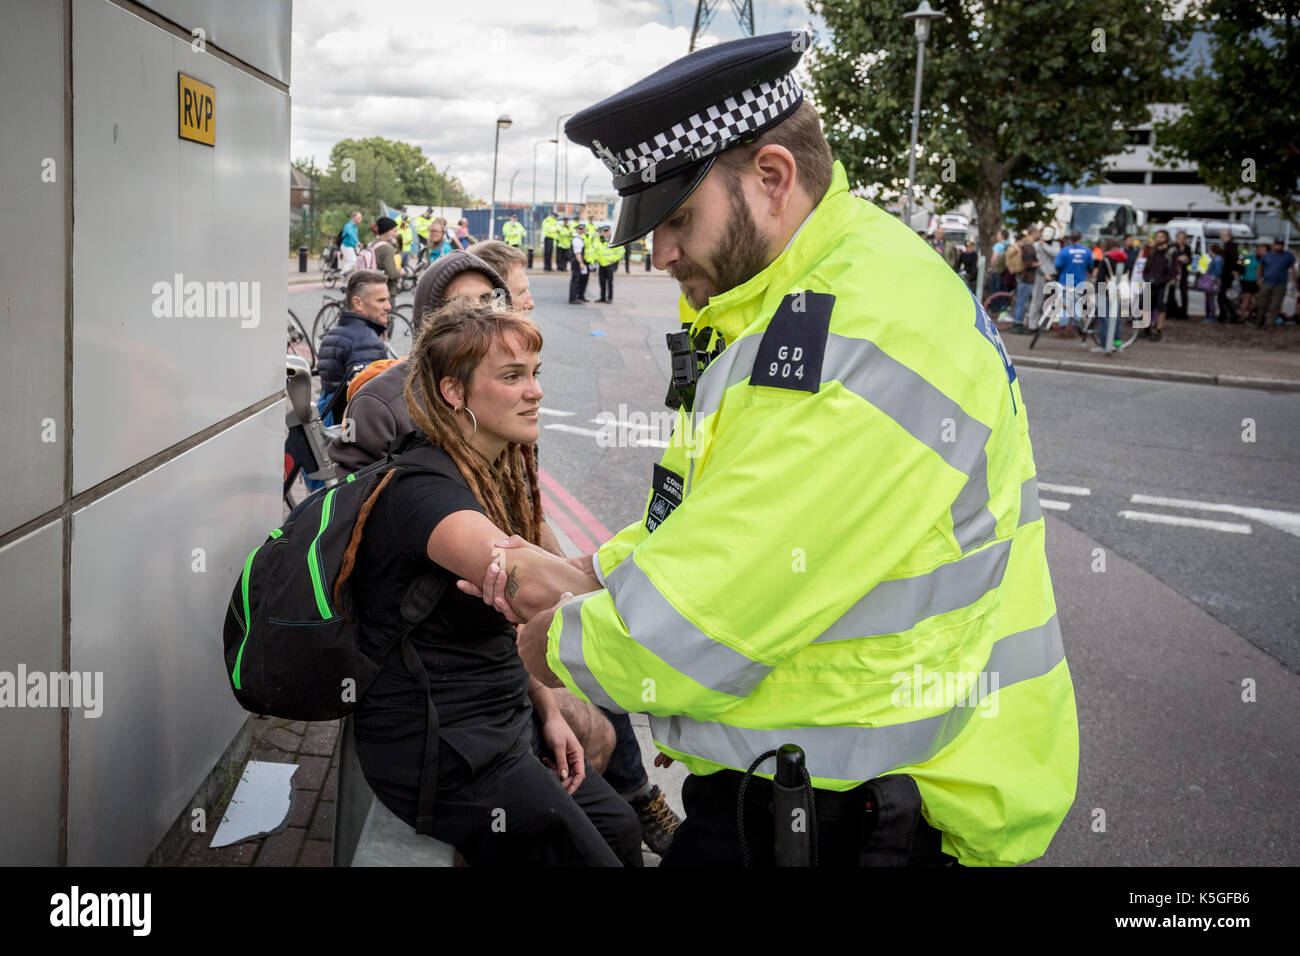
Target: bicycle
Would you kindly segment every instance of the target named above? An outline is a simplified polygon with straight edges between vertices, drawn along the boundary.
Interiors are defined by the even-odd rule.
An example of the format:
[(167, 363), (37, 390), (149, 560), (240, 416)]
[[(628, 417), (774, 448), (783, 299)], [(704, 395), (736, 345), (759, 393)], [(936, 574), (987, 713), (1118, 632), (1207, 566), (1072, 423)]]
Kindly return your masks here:
[(324, 286), (331, 288), (338, 284), (343, 279), (344, 273), (340, 266), (340, 254), (338, 248), (332, 240), (323, 249), (321, 259), (321, 267)]
[(1001, 291), (990, 294), (983, 302), (985, 311), (995, 324), (1000, 321), (1009, 321), (1013, 312), (1015, 303), (1015, 294), (1010, 291)]
[[(1140, 331), (1149, 324), (1148, 318), (1140, 314), (1136, 318), (1129, 313), (1133, 310), (1121, 302), (1118, 287), (1112, 300), (1106, 291), (1107, 302), (1118, 314), (1113, 333), (1115, 337), (1108, 349), (1104, 340), (1106, 316), (1098, 316), (1095, 304), (1100, 297), (1094, 298), (1092, 307), (1080, 309), (1079, 324), (1070, 326), (1080, 335), (1080, 347), (1086, 346), (1090, 337), (1096, 344), (1092, 350), (1110, 353), (1124, 350), (1136, 342)], [(1054, 318), (1065, 316), (1065, 304), (1049, 296), (1033, 328), (1033, 336), (1028, 347), (1033, 349), (1041, 332), (1052, 325)]]
[(317, 348), (330, 328), (336, 323), (342, 311), (343, 298), (334, 299), (327, 296), (324, 303), (318, 311), (313, 322), (311, 338)]
[(314, 370), (316, 363), (316, 351), (312, 339), (306, 332), (305, 328), (291, 308), (288, 312), (287, 325), (287, 339), (286, 354), (299, 356), (307, 360)]

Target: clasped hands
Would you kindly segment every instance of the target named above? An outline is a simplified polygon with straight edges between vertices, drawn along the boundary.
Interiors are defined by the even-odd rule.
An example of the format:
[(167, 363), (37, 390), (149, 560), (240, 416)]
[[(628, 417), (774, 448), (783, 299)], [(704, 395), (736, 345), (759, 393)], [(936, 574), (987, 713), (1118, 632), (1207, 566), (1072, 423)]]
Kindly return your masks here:
[(462, 579), (456, 583), (462, 592), (481, 598), (515, 624), (520, 625), (518, 642), (519, 652), (527, 670), (550, 688), (563, 686), (546, 664), (547, 631), (556, 609), (571, 596), (597, 590), (603, 587), (591, 567), (591, 554), (565, 559), (549, 552), (516, 535), (496, 543), (482, 581), (479, 585)]

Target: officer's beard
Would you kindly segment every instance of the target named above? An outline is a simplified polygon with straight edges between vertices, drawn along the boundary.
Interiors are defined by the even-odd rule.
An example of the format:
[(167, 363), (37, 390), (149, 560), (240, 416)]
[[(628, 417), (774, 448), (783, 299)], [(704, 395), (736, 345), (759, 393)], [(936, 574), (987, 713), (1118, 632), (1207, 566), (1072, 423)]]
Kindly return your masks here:
[(730, 198), (731, 215), (718, 246), (708, 257), (710, 268), (708, 272), (698, 268), (692, 268), (687, 271), (675, 271), (671, 274), (681, 284), (686, 280), (702, 276), (709, 280), (712, 291), (697, 288), (694, 294), (683, 284), (682, 291), (689, 305), (697, 311), (703, 308), (710, 298), (743, 284), (767, 267), (772, 260), (768, 241), (759, 230), (750, 210), (737, 184)]

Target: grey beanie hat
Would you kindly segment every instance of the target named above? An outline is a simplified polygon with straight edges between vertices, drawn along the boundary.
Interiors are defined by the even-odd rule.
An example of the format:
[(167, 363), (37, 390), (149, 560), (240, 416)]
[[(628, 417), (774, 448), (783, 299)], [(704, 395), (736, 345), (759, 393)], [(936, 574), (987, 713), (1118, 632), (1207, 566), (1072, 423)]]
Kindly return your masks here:
[(508, 287), (495, 270), (479, 257), (462, 250), (454, 250), (445, 254), (427, 267), (420, 279), (415, 291), (413, 313), (413, 332), (418, 335), (427, 317), (440, 306), (446, 288), (455, 277), (467, 271), (478, 271), (487, 278), (495, 290), (500, 290), (507, 304), (513, 306)]

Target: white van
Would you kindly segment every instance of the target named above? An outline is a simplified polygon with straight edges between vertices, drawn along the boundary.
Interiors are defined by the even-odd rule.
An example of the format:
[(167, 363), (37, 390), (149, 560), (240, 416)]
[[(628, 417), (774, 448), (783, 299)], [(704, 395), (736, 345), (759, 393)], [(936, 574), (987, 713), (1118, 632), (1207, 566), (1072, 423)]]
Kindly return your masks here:
[(1192, 261), (1190, 271), (1197, 272), (1197, 262), (1202, 254), (1207, 254), (1211, 245), (1220, 242), (1220, 232), (1226, 228), (1237, 245), (1240, 252), (1244, 252), (1247, 245), (1255, 245), (1258, 241), (1253, 227), (1249, 222), (1236, 220), (1189, 218), (1174, 218), (1164, 225), (1152, 226), (1151, 232), (1162, 229), (1168, 232), (1171, 244), (1176, 242), (1178, 232), (1185, 232), (1192, 251)]

